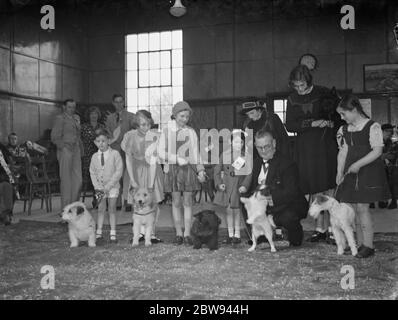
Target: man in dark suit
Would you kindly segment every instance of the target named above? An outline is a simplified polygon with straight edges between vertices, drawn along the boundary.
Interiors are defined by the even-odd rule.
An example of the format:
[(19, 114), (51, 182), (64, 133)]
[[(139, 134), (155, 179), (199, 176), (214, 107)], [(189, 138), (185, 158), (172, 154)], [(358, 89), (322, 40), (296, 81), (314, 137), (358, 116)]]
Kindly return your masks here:
[(291, 160), (276, 153), (276, 142), (272, 134), (264, 129), (262, 129), (255, 134), (255, 146), (261, 158), (254, 159), (253, 168), (252, 173), (246, 177), (242, 184), (240, 192), (246, 192), (250, 195), (262, 185), (266, 185), (267, 195), (269, 201), (269, 205), (267, 209), (267, 214), (272, 214), (276, 226), (285, 228), (288, 233), (288, 240), (291, 246), (297, 246), (301, 245), (303, 238), (303, 230), (300, 221), (307, 216), (308, 208), (308, 203), (300, 189), (299, 184), (299, 177), (297, 165)]

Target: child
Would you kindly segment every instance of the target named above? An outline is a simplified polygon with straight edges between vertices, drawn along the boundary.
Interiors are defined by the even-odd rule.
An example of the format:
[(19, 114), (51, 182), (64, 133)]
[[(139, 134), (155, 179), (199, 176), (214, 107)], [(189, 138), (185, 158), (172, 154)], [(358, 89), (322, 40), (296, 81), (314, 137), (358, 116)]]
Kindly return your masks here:
[(214, 169), (214, 179), (216, 187), (218, 189), (213, 203), (227, 208), (227, 218), (228, 238), (223, 242), (227, 244), (236, 244), (241, 243), (240, 230), (240, 192), (239, 190), (246, 175), (240, 174), (239, 173), (245, 165), (239, 166), (235, 162), (239, 157), (244, 158), (245, 156), (245, 136), (243, 130), (234, 130), (232, 137), (232, 151), (230, 147), (222, 153), (220, 160), (220, 164), (217, 164)]
[(110, 231), (110, 242), (117, 244), (116, 231), (116, 203), (119, 193), (120, 186), (119, 181), (123, 173), (123, 163), (119, 152), (109, 147), (109, 134), (105, 129), (101, 129), (96, 132), (96, 137), (94, 142), (98, 148), (98, 152), (94, 153), (91, 159), (90, 168), (90, 174), (93, 186), (96, 192), (103, 192), (104, 196), (98, 207), (98, 218), (96, 235), (97, 241), (103, 241), (102, 230), (106, 208), (106, 199), (108, 199), (109, 217), (111, 230)]
[[(151, 192), (153, 192), (153, 196), (156, 203), (162, 202), (164, 198), (163, 189), (163, 173), (160, 164), (157, 162), (151, 163), (151, 159), (146, 156), (146, 152), (149, 146), (153, 143), (152, 139), (145, 140), (148, 132), (154, 124), (151, 113), (145, 110), (139, 110), (136, 115), (138, 126), (137, 130), (133, 129), (125, 134), (121, 144), (121, 148), (126, 154), (126, 165), (130, 180), (130, 184), (133, 189), (146, 188)], [(159, 212), (159, 207), (157, 207), (156, 216), (154, 221), (153, 232), (151, 242), (156, 243), (161, 242), (161, 240), (155, 236), (155, 226)], [(132, 194), (130, 191), (128, 194), (128, 203), (133, 204)], [(144, 232), (141, 232), (142, 236), (141, 238), (144, 239)], [(150, 131), (156, 135), (157, 135), (157, 131)], [(157, 147), (152, 150), (157, 151)], [(154, 154), (152, 155), (156, 157), (158, 155)]]
[[(159, 156), (165, 163), (164, 169), (165, 173), (164, 192), (172, 192), (172, 213), (176, 231), (176, 237), (175, 242), (179, 245), (183, 244), (192, 245), (192, 240), (190, 235), (192, 215), (192, 204), (193, 200), (192, 192), (200, 189), (200, 183), (205, 182), (205, 172), (199, 156), (199, 150), (196, 132), (190, 127), (187, 124), (192, 114), (192, 110), (187, 102), (181, 101), (174, 105), (172, 112), (172, 120), (162, 132), (159, 144)], [(181, 204), (184, 208), (184, 237), (183, 237), (181, 221)], [(184, 152), (188, 150), (188, 155)]]
[(381, 128), (379, 124), (371, 120), (365, 113), (357, 97), (353, 95), (347, 95), (340, 101), (337, 111), (347, 123), (338, 130), (337, 137), (339, 146), (337, 176), (336, 178), (337, 188), (336, 199), (342, 202), (355, 204), (356, 210), (356, 228), (357, 240), (359, 245), (357, 258), (366, 258), (374, 254), (373, 241), (373, 225), (369, 210), (369, 203), (386, 200), (390, 198), (390, 194), (383, 165), (381, 158), (383, 146), (383, 137)]

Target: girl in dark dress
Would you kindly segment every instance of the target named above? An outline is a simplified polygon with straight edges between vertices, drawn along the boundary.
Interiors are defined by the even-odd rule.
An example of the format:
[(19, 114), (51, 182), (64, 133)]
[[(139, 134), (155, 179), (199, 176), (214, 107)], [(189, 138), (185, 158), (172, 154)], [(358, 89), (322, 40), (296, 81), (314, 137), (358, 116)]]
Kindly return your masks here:
[(391, 197), (382, 159), (381, 158), (383, 147), (383, 137), (381, 126), (377, 123), (369, 119), (363, 110), (358, 98), (352, 95), (348, 95), (343, 98), (336, 110), (347, 123), (347, 125), (342, 126), (337, 133), (337, 139), (339, 146), (337, 175), (336, 182), (339, 186), (336, 195), (336, 199), (342, 202), (353, 203), (356, 210), (356, 234), (359, 247), (357, 257), (364, 258), (374, 255), (373, 242), (373, 225), (371, 216), (369, 210), (369, 203), (374, 202), (387, 200)]
[[(289, 81), (295, 92), (289, 95), (287, 104), (286, 127), (288, 131), (297, 133), (294, 153), (294, 157), (299, 167), (300, 185), (303, 193), (312, 196), (323, 193), (332, 195), (335, 187), (335, 178), (337, 166), (337, 158), (338, 148), (335, 139), (335, 135), (337, 130), (341, 124), (341, 120), (336, 111), (336, 107), (338, 99), (336, 94), (334, 101), (330, 90), (321, 86), (313, 85), (312, 76), (308, 68), (303, 65), (299, 65), (292, 70)], [(327, 232), (330, 225), (328, 215), (321, 215), (317, 220), (317, 225), (316, 230), (308, 241), (315, 242), (324, 240), (334, 244), (334, 240), (331, 231)]]

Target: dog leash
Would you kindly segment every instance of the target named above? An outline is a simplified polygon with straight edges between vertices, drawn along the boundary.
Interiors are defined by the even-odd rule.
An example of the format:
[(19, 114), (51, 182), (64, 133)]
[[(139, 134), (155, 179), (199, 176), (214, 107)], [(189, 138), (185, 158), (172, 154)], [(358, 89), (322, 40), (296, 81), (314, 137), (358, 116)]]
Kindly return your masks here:
[[(339, 188), (344, 181), (345, 177), (349, 174), (351, 173), (346, 172), (343, 176), (341, 182), (337, 185), (333, 195), (333, 197), (335, 197)], [(355, 187), (355, 191), (358, 191), (359, 189), (359, 177), (357, 172), (356, 176)]]

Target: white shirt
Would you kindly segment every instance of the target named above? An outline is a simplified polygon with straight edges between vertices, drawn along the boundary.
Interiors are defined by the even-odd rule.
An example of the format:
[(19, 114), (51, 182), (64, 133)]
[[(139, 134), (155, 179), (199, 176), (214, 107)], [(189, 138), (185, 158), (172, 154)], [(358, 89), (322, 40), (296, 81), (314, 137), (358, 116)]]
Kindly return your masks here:
[(109, 156), (110, 152), (110, 148), (109, 148), (104, 152), (100, 151), (99, 149), (98, 152), (98, 156), (100, 164), (101, 162), (101, 158), (102, 152), (104, 155), (104, 164), (105, 164)]
[[(266, 178), (267, 178), (269, 163), (268, 165), (268, 160), (263, 160), (260, 173), (258, 177), (258, 184), (265, 184)], [(264, 165), (265, 163), (266, 171), (267, 172), (264, 172)]]

